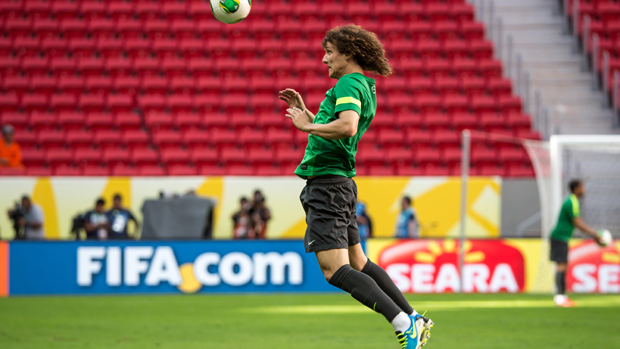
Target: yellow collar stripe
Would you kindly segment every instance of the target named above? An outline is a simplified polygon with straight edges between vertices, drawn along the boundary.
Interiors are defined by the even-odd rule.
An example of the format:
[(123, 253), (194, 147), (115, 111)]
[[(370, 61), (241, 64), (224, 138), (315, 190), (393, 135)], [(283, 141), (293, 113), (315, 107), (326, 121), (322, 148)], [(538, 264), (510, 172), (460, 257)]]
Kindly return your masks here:
[(338, 98), (336, 102), (336, 105), (350, 103), (354, 104), (361, 108), (361, 102), (358, 100), (352, 97), (340, 97), (342, 98)]

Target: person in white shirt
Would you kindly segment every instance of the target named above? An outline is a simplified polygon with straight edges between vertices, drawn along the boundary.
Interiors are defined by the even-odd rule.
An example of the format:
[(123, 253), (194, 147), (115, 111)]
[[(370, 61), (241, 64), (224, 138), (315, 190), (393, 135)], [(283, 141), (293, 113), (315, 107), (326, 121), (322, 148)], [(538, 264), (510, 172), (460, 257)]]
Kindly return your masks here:
[[(33, 202), (29, 197), (25, 195), (22, 198), (21, 208), (24, 215), (18, 219), (18, 225), (23, 228), (25, 240), (45, 240), (44, 223), (44, 213), (41, 207)], [(13, 213), (14, 209), (9, 211), (9, 217)]]

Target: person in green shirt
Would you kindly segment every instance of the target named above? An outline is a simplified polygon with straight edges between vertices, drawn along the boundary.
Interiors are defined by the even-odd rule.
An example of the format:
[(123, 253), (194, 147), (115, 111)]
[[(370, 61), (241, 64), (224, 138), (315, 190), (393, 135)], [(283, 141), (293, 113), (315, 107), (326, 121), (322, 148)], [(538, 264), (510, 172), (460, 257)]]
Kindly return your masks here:
[(382, 45), (374, 34), (354, 25), (348, 25), (328, 31), (322, 43), (325, 53), (322, 61), (327, 67), (329, 77), (338, 81), (327, 93), (316, 114), (307, 109), (300, 94), (290, 88), (280, 91), (279, 98), (288, 104), (287, 116), (296, 128), (309, 134), (305, 155), (294, 173), (307, 182), (299, 198), (306, 213), (307, 227), (304, 242), (306, 251), (315, 253), (322, 272), (329, 283), (351, 294), (353, 298), (382, 315), (392, 324), (402, 348), (420, 348), (428, 339), (433, 322), (414, 311), (387, 273), (366, 257), (360, 243), (360, 236), (356, 221), (357, 186), (352, 178), (356, 175), (355, 160), (359, 142), (375, 117), (377, 106), (375, 80), (364, 75), (364, 70), (388, 77), (392, 72)]
[(555, 277), (556, 287), (556, 294), (553, 299), (556, 305), (564, 307), (573, 307), (574, 303), (565, 295), (566, 281), (565, 283), (568, 258), (568, 243), (573, 234), (575, 226), (592, 237), (600, 244), (601, 242), (597, 232), (583, 222), (580, 213), (580, 205), (579, 200), (585, 193), (585, 188), (582, 181), (577, 179), (570, 181), (569, 186), (571, 194), (563, 203), (558, 217), (557, 223), (551, 234), (550, 241), (550, 260), (556, 262), (556, 273)]

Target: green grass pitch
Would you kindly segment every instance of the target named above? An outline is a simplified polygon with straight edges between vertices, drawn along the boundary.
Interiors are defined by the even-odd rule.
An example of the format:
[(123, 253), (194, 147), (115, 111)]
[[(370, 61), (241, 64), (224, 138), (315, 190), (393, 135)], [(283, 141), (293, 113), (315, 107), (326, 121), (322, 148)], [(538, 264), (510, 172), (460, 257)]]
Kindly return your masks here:
[[(297, 348), (398, 348), (391, 326), (379, 315), (356, 303), (350, 296), (343, 294), (323, 295), (224, 295), (57, 297), (21, 297), (0, 299), (0, 347), (4, 349), (15, 348), (115, 348), (172, 348), (176, 349), (211, 348), (223, 349), (230, 348)], [(426, 311), (436, 324), (426, 349), (455, 348), (616, 348), (620, 346), (619, 295), (574, 295), (578, 308), (569, 309), (553, 307), (550, 295), (407, 295), (410, 302), (420, 312)]]

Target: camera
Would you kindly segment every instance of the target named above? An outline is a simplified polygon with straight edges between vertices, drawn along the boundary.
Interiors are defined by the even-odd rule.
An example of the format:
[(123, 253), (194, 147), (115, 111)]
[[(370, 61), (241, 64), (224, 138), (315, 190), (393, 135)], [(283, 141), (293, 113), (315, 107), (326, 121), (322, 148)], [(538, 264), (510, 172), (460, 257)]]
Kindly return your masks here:
[(24, 207), (15, 202), (14, 209), (9, 212), (9, 219), (13, 221), (13, 228), (15, 232), (15, 240), (22, 240), (25, 238), (23, 228), (19, 223), (21, 219), (25, 217), (26, 211)]

